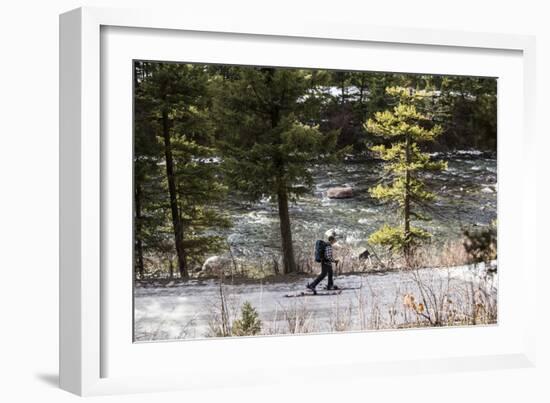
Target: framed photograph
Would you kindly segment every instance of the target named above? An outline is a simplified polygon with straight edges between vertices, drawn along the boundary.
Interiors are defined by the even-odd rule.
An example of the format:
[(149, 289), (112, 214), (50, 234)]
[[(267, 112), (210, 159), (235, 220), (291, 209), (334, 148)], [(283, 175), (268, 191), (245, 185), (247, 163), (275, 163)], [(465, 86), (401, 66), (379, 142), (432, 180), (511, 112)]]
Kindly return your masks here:
[(533, 161), (534, 38), (523, 36), (326, 24), (319, 20), (281, 26), (271, 21), (219, 20), (151, 11), (84, 8), (60, 16), (60, 382), (63, 389), (82, 395), (246, 385), (312, 379), (410, 373), (533, 366), (534, 342), (534, 247), (527, 235), (535, 230)]

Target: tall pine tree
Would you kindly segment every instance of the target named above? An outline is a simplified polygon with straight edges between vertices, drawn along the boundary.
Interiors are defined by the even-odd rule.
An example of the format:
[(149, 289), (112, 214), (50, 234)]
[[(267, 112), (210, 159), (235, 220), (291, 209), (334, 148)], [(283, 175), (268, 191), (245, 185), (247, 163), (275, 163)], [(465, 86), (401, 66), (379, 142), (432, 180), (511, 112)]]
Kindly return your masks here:
[(154, 256), (164, 260), (166, 239), (172, 233), (165, 224), (167, 217), (167, 200), (165, 188), (162, 184), (165, 176), (161, 165), (162, 145), (156, 140), (157, 123), (151, 112), (154, 106), (151, 102), (152, 98), (145, 93), (143, 84), (150, 73), (150, 64), (137, 61), (135, 65), (134, 78), (135, 99), (134, 108), (134, 237), (134, 265), (137, 276), (144, 277), (147, 268), (146, 259)]
[[(229, 225), (228, 221), (217, 208), (217, 203), (224, 198), (226, 189), (222, 184), (213, 146), (212, 127), (209, 120), (208, 76), (206, 67), (201, 65), (154, 63), (145, 63), (147, 73), (138, 84), (136, 92), (136, 111), (148, 114), (148, 124), (157, 137), (159, 155), (156, 156), (157, 164), (163, 165), (165, 175), (162, 184), (168, 195), (167, 202), (169, 207), (174, 246), (177, 258), (177, 266), (182, 279), (189, 278), (189, 263), (200, 264), (205, 254), (222, 248), (220, 238), (212, 234), (211, 229)], [(136, 173), (136, 184), (140, 185), (147, 176)], [(136, 146), (136, 161), (143, 157)], [(142, 144), (138, 136), (136, 145)], [(136, 138), (142, 131), (136, 130)], [(156, 230), (163, 231), (159, 225)]]
[(252, 201), (256, 201), (265, 196), (271, 196), (276, 200), (279, 218), (284, 273), (297, 272), (293, 246), (289, 204), (292, 200), (310, 191), (313, 184), (311, 173), (308, 168), (323, 154), (328, 154), (335, 148), (337, 132), (322, 134), (317, 127), (305, 124), (303, 113), (308, 109), (308, 102), (314, 100), (309, 90), (315, 86), (315, 73), (298, 69), (233, 67), (231, 71), (218, 76), (216, 84), (217, 92), (215, 97), (216, 107), (215, 114), (218, 124), (222, 151), (230, 185)]

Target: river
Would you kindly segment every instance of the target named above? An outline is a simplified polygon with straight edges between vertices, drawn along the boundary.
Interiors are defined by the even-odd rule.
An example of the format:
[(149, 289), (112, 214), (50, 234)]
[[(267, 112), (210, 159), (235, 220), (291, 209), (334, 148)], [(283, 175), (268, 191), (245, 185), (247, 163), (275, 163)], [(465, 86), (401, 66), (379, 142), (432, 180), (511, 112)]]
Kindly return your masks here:
[[(299, 199), (290, 205), (290, 213), (295, 249), (310, 251), (315, 240), (323, 238), (328, 230), (335, 230), (343, 242), (358, 252), (367, 246), (367, 237), (383, 224), (395, 222), (398, 217), (394, 207), (381, 203), (369, 196), (368, 189), (376, 185), (384, 174), (382, 164), (373, 162), (350, 162), (336, 165), (316, 165), (311, 170), (314, 180), (314, 188), (312, 193)], [(497, 159), (474, 151), (460, 151), (452, 154), (434, 156), (448, 161), (448, 170), (424, 175), (428, 188), (438, 195), (426, 213), (433, 219), (419, 224), (434, 235), (432, 240), (439, 242), (459, 238), (464, 227), (489, 225), (497, 217)], [(280, 233), (277, 206), (269, 197), (250, 205), (234, 201), (228, 205), (233, 227), (220, 234), (229, 240), (235, 257), (249, 259), (280, 255)], [(342, 185), (353, 186), (355, 197), (348, 199), (328, 199), (326, 195), (327, 188)]]

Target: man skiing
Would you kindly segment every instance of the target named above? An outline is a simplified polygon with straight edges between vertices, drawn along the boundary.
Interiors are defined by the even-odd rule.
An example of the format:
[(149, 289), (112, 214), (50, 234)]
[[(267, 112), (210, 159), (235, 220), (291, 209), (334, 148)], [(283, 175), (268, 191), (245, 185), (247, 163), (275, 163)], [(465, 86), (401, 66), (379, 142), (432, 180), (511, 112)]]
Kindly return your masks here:
[(338, 263), (338, 260), (333, 259), (333, 250), (332, 246), (336, 241), (336, 237), (332, 235), (328, 237), (328, 242), (321, 241), (317, 241), (316, 246), (316, 261), (320, 261), (321, 265), (321, 272), (317, 278), (312, 282), (305, 286), (315, 294), (316, 294), (316, 287), (328, 274), (327, 290), (336, 290), (339, 288), (333, 284), (333, 274), (332, 263)]

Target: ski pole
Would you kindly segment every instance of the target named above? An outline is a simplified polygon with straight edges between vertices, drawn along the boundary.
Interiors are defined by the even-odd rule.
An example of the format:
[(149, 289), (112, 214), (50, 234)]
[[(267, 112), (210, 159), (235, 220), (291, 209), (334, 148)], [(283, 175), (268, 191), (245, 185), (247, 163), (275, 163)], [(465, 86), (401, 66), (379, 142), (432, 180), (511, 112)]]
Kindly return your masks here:
[(371, 248), (372, 253), (376, 258), (382, 267), (385, 268), (385, 265), (375, 252), (373, 248)]

